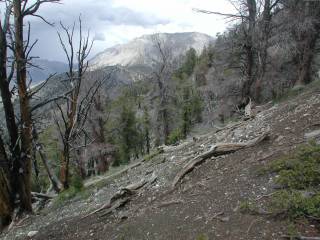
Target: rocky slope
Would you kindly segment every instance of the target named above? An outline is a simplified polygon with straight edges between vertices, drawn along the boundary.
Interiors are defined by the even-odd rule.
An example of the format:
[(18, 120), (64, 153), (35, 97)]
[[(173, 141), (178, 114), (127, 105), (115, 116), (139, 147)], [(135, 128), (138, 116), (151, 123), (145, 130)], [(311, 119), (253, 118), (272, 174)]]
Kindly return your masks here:
[[(191, 138), (177, 146), (164, 147), (162, 153), (153, 155), (133, 163), (124, 169), (115, 169), (104, 176), (99, 176), (86, 182), (86, 194), (65, 202), (59, 205), (53, 204), (48, 208), (19, 222), (6, 233), (2, 235), (2, 239), (28, 239), (27, 234), (35, 235), (30, 239), (93, 239), (154, 239), (158, 240), (181, 239), (282, 239), (287, 230), (287, 222), (261, 214), (252, 215), (240, 213), (240, 203), (247, 199), (256, 199), (258, 206), (263, 202), (263, 198), (274, 191), (274, 176), (258, 176), (257, 170), (274, 160), (293, 151), (300, 145), (309, 141), (310, 136), (320, 141), (319, 135), (310, 133), (319, 133), (320, 123), (320, 85), (282, 103), (275, 104), (271, 103), (254, 108), (258, 112), (254, 118), (231, 123), (219, 129), (202, 130), (207, 133)], [(254, 145), (229, 154), (210, 158), (190, 172), (172, 189), (172, 184), (175, 177), (185, 165), (218, 143), (226, 142), (238, 144), (247, 142), (260, 136), (268, 132), (269, 138)], [(313, 226), (308, 226), (309, 230), (303, 235), (319, 234)], [(106, 205), (111, 200), (113, 207)], [(98, 209), (102, 209), (94, 213)]]

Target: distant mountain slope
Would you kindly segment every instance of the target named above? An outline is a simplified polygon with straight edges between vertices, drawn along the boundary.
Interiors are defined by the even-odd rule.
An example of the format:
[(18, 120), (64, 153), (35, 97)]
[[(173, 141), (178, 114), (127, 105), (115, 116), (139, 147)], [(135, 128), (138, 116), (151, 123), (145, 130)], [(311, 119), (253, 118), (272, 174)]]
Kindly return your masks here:
[[(95, 56), (90, 62), (93, 69), (101, 68), (107, 66), (112, 66), (119, 65), (127, 67), (138, 66), (150, 66), (154, 57), (156, 53), (155, 51), (153, 39), (156, 34), (151, 35), (145, 35), (141, 37), (135, 39), (125, 44), (117, 45), (113, 47), (109, 48)], [(170, 46), (170, 48), (174, 57), (177, 57), (185, 53), (188, 49), (192, 47), (199, 53), (203, 50), (204, 46), (206, 46), (213, 42), (213, 38), (208, 35), (200, 33), (192, 32), (186, 33), (161, 33), (157, 34), (162, 42), (163, 41), (166, 45)]]
[(50, 75), (55, 73), (58, 74), (62, 73), (66, 71), (68, 66), (66, 63), (55, 61), (51, 61), (44, 59), (36, 59), (32, 61), (33, 66), (34, 65), (38, 67), (30, 67), (29, 69), (29, 73), (32, 79), (32, 85), (35, 85), (47, 79)]

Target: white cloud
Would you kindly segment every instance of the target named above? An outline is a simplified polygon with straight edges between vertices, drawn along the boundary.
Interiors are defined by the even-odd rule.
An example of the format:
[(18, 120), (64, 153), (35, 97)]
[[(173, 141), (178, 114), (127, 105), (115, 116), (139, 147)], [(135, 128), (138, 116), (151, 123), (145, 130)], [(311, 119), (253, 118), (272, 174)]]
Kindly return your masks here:
[[(46, 4), (41, 8), (39, 13), (50, 21), (58, 23), (61, 19), (66, 25), (71, 25), (81, 12), (83, 19), (83, 25), (91, 30), (92, 36), (96, 40), (93, 50), (93, 55), (113, 45), (127, 42), (132, 39), (140, 36), (144, 34), (151, 34), (157, 32), (200, 32), (215, 36), (217, 32), (223, 32), (226, 27), (225, 20), (221, 17), (194, 12), (192, 8), (196, 8), (229, 13), (235, 11), (227, 0), (62, 0), (63, 4)], [(33, 33), (33, 37), (39, 39), (39, 44), (34, 50), (34, 55), (53, 60), (63, 60), (64, 56), (59, 46), (56, 29), (49, 26), (37, 19), (32, 18)]]

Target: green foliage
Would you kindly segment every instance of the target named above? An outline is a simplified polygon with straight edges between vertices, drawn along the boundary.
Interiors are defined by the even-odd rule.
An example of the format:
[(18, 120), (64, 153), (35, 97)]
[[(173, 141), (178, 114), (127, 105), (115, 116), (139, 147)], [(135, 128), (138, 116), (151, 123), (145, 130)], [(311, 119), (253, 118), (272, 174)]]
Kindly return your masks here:
[(296, 227), (293, 223), (289, 223), (288, 227), (287, 228), (287, 234), (290, 238), (291, 239), (296, 239), (299, 235), (299, 234)]
[(185, 60), (182, 65), (177, 71), (175, 75), (179, 78), (189, 77), (192, 74), (197, 63), (197, 54), (195, 49), (194, 48), (190, 48), (187, 52), (185, 58)]
[(122, 164), (128, 164), (131, 158), (133, 157), (137, 158), (145, 153), (150, 151), (151, 145), (150, 133), (151, 125), (149, 113), (147, 108), (142, 106), (142, 94), (146, 91), (138, 86), (133, 86), (127, 89), (125, 88), (122, 94), (113, 102), (111, 110), (113, 114), (112, 116), (113, 120), (108, 122), (108, 126), (106, 126), (107, 131), (113, 132), (108, 137), (108, 142), (109, 142), (117, 146), (118, 150), (115, 155), (115, 161), (113, 162), (113, 166), (118, 166)]
[(83, 189), (78, 189), (72, 186), (70, 188), (60, 193), (56, 199), (54, 200), (53, 204), (55, 207), (59, 207), (66, 203), (65, 202), (73, 200), (76, 198), (83, 199), (85, 199), (89, 197), (89, 192)]
[(283, 187), (284, 189), (273, 194), (270, 206), (272, 211), (278, 213), (282, 213), (290, 219), (292, 220), (303, 217), (308, 217), (310, 216), (318, 218), (320, 217), (320, 193), (319, 189), (320, 179), (319, 175), (320, 167), (320, 146), (314, 143), (309, 144), (301, 147), (292, 155), (282, 159), (272, 162), (269, 167), (265, 169), (266, 172), (277, 173), (276, 183)]
[(291, 156), (275, 161), (269, 166), (269, 171), (274, 172), (279, 174), (279, 176), (276, 180), (277, 183), (281, 185), (285, 188), (296, 189), (300, 190), (312, 187), (317, 187), (320, 182), (320, 173), (319, 175), (320, 167), (320, 146), (314, 143), (310, 143), (310, 144), (300, 147), (296, 153)]
[[(284, 213), (292, 220), (303, 217), (307, 217), (310, 216), (318, 218), (320, 217), (320, 193), (316, 193), (314, 196), (313, 193), (302, 192), (295, 190), (283, 190), (278, 192), (273, 196), (271, 206), (272, 210), (277, 213)], [(310, 194), (312, 196), (306, 196)]]
[(209, 240), (208, 236), (205, 234), (201, 234), (195, 239), (198, 240)]
[(241, 213), (244, 213), (251, 214), (256, 212), (257, 207), (253, 202), (246, 200), (241, 202), (239, 208)]
[(168, 137), (166, 144), (171, 145), (176, 144), (179, 140), (183, 139), (183, 134), (180, 128), (178, 128), (176, 129), (170, 133), (170, 135)]
[(75, 188), (75, 189), (80, 191), (83, 190), (84, 187), (83, 180), (78, 174), (74, 174), (72, 177), (71, 182), (71, 186)]
[(146, 161), (149, 161), (153, 159), (160, 154), (162, 154), (164, 152), (163, 149), (164, 148), (158, 148), (157, 150), (152, 153), (151, 153), (147, 155), (143, 158), (145, 162)]

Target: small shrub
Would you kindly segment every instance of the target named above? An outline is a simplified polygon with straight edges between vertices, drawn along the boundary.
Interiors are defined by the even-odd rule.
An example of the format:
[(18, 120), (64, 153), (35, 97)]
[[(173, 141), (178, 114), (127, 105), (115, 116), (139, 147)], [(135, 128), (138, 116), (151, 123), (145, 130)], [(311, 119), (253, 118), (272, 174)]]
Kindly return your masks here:
[(283, 214), (291, 220), (304, 217), (311, 217), (320, 218), (320, 193), (319, 189), (320, 179), (320, 146), (313, 142), (310, 143), (299, 148), (295, 153), (291, 155), (273, 162), (266, 168), (266, 172), (277, 173), (278, 175), (275, 182), (280, 185), (283, 189), (275, 193), (272, 197), (270, 205), (271, 211), (279, 214)]
[(145, 161), (149, 161), (151, 160), (160, 154), (163, 153), (163, 148), (158, 148), (156, 151), (149, 154), (145, 156), (143, 160)]
[(291, 156), (275, 161), (269, 166), (268, 170), (271, 172), (278, 173), (279, 175), (275, 182), (286, 188), (301, 190), (312, 187), (318, 186), (320, 182), (320, 173), (319, 175), (320, 167), (320, 146), (314, 143), (309, 143), (311, 144), (300, 147), (296, 153)]
[(177, 128), (179, 129), (176, 129), (170, 133), (170, 135), (168, 137), (166, 144), (171, 145), (175, 144), (180, 140), (183, 138), (183, 134), (181, 130), (182, 129)]
[(252, 202), (247, 200), (240, 202), (240, 212), (246, 214), (250, 214), (255, 213), (257, 208), (255, 204)]
[(208, 236), (204, 234), (200, 234), (196, 239), (197, 240), (209, 240)]
[(295, 191), (283, 190), (278, 192), (273, 196), (271, 204), (272, 211), (276, 213), (281, 213), (288, 217), (288, 218), (292, 220), (303, 217), (307, 217), (311, 216), (316, 218), (320, 218), (320, 194), (318, 193), (312, 196), (307, 196), (303, 192)]
[(79, 191), (83, 190), (84, 187), (83, 180), (78, 174), (76, 174), (72, 177), (71, 182), (71, 186), (75, 188), (75, 189)]

